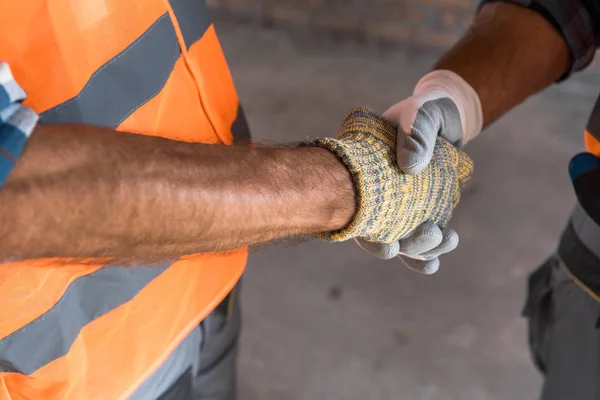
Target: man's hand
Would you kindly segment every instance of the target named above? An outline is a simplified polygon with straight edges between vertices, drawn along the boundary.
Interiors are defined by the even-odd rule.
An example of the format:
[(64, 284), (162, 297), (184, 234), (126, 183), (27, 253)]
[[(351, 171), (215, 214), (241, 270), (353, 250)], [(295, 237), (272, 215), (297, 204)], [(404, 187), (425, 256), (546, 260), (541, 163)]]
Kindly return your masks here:
[[(417, 85), (412, 96), (391, 107), (382, 115), (397, 126), (397, 144), (396, 153), (398, 166), (405, 174), (419, 174), (429, 165), (434, 154), (435, 146), (439, 136), (456, 146), (460, 147), (478, 134), (482, 126), (482, 114), (478, 96), (472, 88), (459, 76), (449, 71), (436, 71), (425, 76)], [(439, 256), (455, 249), (459, 241), (457, 233), (438, 221), (428, 220), (397, 242), (386, 244), (358, 241), (360, 247), (379, 258), (386, 259), (399, 256), (410, 269), (427, 274), (435, 273), (439, 267)]]
[[(345, 119), (337, 139), (329, 138), (321, 138), (314, 140), (311, 144), (329, 149), (340, 158), (350, 171), (357, 189), (358, 205), (356, 214), (349, 225), (340, 230), (318, 236), (333, 241), (340, 241), (352, 238), (359, 238), (364, 247), (377, 246), (384, 248), (398, 248), (398, 241), (415, 229), (428, 221), (443, 227), (449, 219), (453, 209), (460, 197), (460, 189), (470, 178), (472, 171), (472, 164), (470, 159), (442, 138), (433, 138), (434, 144), (431, 150), (431, 161), (419, 175), (404, 174), (397, 165), (396, 154), (397, 131), (396, 126), (368, 109), (358, 108), (350, 111)], [(384, 259), (397, 255), (397, 251), (393, 254), (388, 254)]]
[[(429, 162), (436, 136), (440, 135), (459, 147), (475, 137), (484, 126), (488, 125), (531, 95), (555, 82), (571, 68), (580, 68), (589, 62), (594, 49), (582, 41), (588, 40), (589, 29), (583, 34), (581, 22), (588, 18), (586, 9), (578, 10), (576, 23), (568, 19), (568, 25), (561, 26), (563, 33), (571, 40), (568, 47), (560, 32), (539, 13), (522, 6), (500, 2), (490, 2), (483, 6), (469, 29), (457, 44), (435, 64), (434, 71), (426, 76), (417, 84), (413, 96), (391, 107), (383, 116), (399, 125), (398, 160), (400, 167), (407, 173), (418, 173)], [(428, 273), (436, 272), (439, 265), (438, 256), (454, 249), (458, 243), (457, 233), (428, 222), (393, 246), (361, 243), (361, 247), (379, 257), (386, 258), (399, 252), (403, 261), (410, 269)], [(552, 12), (561, 12), (560, 8), (552, 8)]]

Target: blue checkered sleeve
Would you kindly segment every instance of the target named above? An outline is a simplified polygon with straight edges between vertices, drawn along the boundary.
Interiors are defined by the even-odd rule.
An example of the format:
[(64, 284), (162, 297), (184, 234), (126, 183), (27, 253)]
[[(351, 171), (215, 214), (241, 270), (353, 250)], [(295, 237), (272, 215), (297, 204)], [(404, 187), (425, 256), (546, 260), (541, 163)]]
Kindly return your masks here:
[(571, 72), (575, 72), (583, 69), (589, 65), (593, 58), (597, 47), (600, 43), (600, 1), (594, 0), (481, 0), (479, 8), (484, 4), (496, 1), (502, 1), (527, 7), (541, 15), (561, 34), (568, 46), (572, 57)]
[(21, 104), (26, 96), (22, 88), (18, 85), (13, 76), (9, 67), (6, 63), (0, 62), (0, 188), (4, 183), (9, 175), (22, 152), (26, 142), (37, 123), (38, 119), (38, 115), (31, 109)]

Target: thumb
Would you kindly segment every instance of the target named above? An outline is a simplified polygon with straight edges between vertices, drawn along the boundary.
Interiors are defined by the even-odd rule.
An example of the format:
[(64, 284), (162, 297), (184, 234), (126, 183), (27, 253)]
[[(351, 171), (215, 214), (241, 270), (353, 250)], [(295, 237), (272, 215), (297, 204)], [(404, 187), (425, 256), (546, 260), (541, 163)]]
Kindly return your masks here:
[(429, 112), (428, 107), (423, 107), (425, 104), (413, 97), (405, 100), (393, 106), (384, 113), (383, 117), (396, 124), (397, 124), (397, 162), (399, 167), (404, 173), (411, 174), (418, 174), (428, 165), (433, 155), (433, 151), (438, 133), (438, 122), (434, 113)]

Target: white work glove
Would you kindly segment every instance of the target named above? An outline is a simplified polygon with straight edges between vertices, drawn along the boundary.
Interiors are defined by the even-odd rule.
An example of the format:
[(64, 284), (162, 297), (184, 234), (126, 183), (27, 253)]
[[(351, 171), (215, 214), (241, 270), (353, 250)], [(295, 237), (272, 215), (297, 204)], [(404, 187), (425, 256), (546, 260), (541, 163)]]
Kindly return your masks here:
[[(426, 75), (417, 83), (412, 96), (389, 108), (382, 116), (398, 125), (397, 154), (398, 165), (403, 172), (410, 174), (416, 174), (422, 171), (431, 160), (437, 136), (441, 136), (457, 147), (461, 147), (478, 135), (482, 129), (483, 119), (480, 100), (476, 92), (465, 80), (455, 73), (447, 70), (436, 70)], [(398, 256), (409, 269), (426, 274), (435, 273), (439, 267), (439, 256), (453, 250), (458, 246), (459, 238), (456, 231), (439, 226), (432, 222), (425, 222), (398, 242), (391, 244), (376, 243), (357, 239), (359, 246), (376, 257), (383, 259), (389, 259)]]

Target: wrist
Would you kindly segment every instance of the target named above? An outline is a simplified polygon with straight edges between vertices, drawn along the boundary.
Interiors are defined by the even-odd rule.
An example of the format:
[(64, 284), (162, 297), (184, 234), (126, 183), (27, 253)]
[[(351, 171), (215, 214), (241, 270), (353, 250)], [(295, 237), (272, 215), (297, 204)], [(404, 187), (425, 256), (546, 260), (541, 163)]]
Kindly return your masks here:
[(477, 93), (469, 83), (456, 73), (448, 70), (435, 70), (422, 77), (415, 87), (413, 95), (422, 95), (426, 93), (436, 93), (436, 97), (448, 97), (453, 101), (459, 111), (462, 130), (462, 139), (459, 145), (464, 145), (476, 137), (481, 131), (483, 127), (483, 113), (480, 99)]
[(324, 189), (327, 194), (327, 203), (324, 207), (325, 213), (324, 217), (324, 222), (322, 231), (333, 231), (342, 229), (349, 225), (353, 218), (356, 212), (358, 203), (356, 190), (351, 173), (348, 169), (336, 155), (327, 149), (321, 148), (314, 148), (314, 151), (320, 153), (323, 159), (324, 169), (323, 179)]
[[(398, 201), (402, 196), (398, 195), (397, 178), (400, 174), (395, 160), (396, 132), (396, 127), (383, 118), (367, 108), (354, 108), (349, 111), (343, 123), (337, 138), (325, 137), (315, 139), (306, 145), (324, 148), (335, 156), (350, 175), (356, 195), (355, 211), (348, 223), (335, 229), (330, 229), (321, 233), (316, 237), (335, 242), (344, 241), (352, 238), (381, 239), (377, 234), (388, 229), (380, 227), (390, 221), (378, 218), (382, 207), (392, 198)], [(399, 224), (395, 229), (404, 229)]]
[[(343, 229), (352, 221), (357, 208), (357, 195), (352, 177), (346, 166), (332, 152), (327, 149), (302, 144), (297, 148), (285, 150), (293, 152), (293, 157), (284, 156), (286, 160), (297, 160), (295, 164), (289, 166), (297, 177), (293, 183), (293, 191), (300, 193), (303, 199), (293, 209), (289, 219), (296, 219), (296, 221), (287, 221), (299, 228), (302, 233), (308, 233), (312, 234)], [(300, 170), (304, 171), (298, 174)]]

